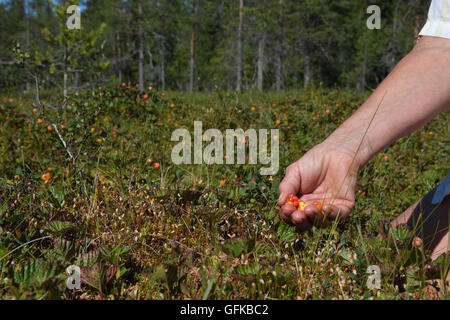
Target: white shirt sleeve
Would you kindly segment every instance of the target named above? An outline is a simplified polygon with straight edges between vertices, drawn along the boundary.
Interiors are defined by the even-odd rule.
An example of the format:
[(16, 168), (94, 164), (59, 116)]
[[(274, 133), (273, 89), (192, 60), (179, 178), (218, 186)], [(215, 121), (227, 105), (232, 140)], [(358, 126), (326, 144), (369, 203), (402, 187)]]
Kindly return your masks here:
[(428, 17), (426, 23), (418, 35), (425, 36), (433, 36), (437, 37), (450, 38), (450, 0), (432, 0), (428, 13)]

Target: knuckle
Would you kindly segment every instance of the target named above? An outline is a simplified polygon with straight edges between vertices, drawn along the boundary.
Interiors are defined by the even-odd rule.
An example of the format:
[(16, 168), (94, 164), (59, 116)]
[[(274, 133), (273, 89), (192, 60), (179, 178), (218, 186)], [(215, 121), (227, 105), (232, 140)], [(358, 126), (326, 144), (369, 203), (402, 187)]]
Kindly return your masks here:
[(294, 164), (290, 164), (287, 168), (286, 166), (285, 172), (286, 174), (290, 174), (295, 170), (295, 166)]
[(295, 224), (301, 226), (299, 225), (303, 225), (306, 221), (306, 217), (300, 216), (302, 217), (297, 217), (295, 220)]

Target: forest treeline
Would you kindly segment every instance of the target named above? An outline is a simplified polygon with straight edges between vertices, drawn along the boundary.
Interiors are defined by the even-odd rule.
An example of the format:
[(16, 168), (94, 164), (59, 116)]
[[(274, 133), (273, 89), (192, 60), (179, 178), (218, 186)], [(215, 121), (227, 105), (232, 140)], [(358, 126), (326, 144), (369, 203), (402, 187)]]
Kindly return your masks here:
[[(0, 88), (28, 90), (34, 83), (23, 66), (14, 63), (17, 56), (12, 50), (19, 42), (21, 54), (26, 53), (27, 67), (34, 74), (38, 74), (42, 87), (69, 90), (92, 85), (119, 85), (123, 82), (137, 84), (141, 90), (150, 86), (164, 90), (198, 91), (225, 90), (245, 91), (254, 88), (261, 90), (277, 90), (315, 85), (349, 87), (360, 91), (373, 89), (412, 47), (419, 31), (425, 22), (430, 1), (412, 0), (377, 1), (355, 0), (183, 0), (94, 0), (72, 1), (24, 0), (2, 0), (0, 4)], [(81, 12), (81, 30), (71, 30), (66, 27), (67, 7), (71, 4), (79, 5)], [(374, 4), (381, 8), (381, 29), (367, 29), (367, 7)]]

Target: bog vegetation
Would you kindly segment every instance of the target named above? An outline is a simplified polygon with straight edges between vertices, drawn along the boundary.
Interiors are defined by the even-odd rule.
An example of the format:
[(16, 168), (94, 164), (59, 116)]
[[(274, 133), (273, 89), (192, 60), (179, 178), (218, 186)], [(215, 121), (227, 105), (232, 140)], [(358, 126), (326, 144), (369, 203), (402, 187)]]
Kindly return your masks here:
[[(367, 1), (278, 0), (194, 1), (87, 1), (0, 0), (0, 230), (0, 299), (374, 299), (449, 298), (442, 281), (449, 267), (447, 261), (437, 261), (433, 270), (425, 272), (427, 253), (419, 244), (412, 245), (413, 235), (403, 229), (390, 230), (384, 226), (437, 184), (448, 172), (448, 111), (372, 159), (359, 175), (356, 207), (349, 219), (326, 229), (316, 229), (300, 235), (278, 218), (278, 187), (285, 167), (327, 136), (367, 98), (367, 91), (374, 88), (411, 48), (415, 37), (426, 18), (428, 1), (370, 1), (380, 6), (382, 14), (381, 30), (370, 30), (365, 26)], [(202, 121), (203, 129), (279, 129), (280, 171), (274, 176), (260, 176), (261, 165), (174, 165), (171, 160), (171, 134), (180, 127), (193, 131), (193, 121)], [(69, 30), (66, 26), (68, 5), (81, 5), (81, 30)], [(68, 290), (66, 269), (72, 265), (81, 267), (81, 290)], [(381, 268), (381, 289), (368, 289), (366, 269), (374, 264)]]
[[(431, 275), (423, 269), (427, 253), (419, 246), (411, 246), (412, 235), (403, 229), (389, 230), (387, 237), (379, 237), (381, 223), (391, 220), (437, 184), (447, 173), (449, 140), (448, 133), (449, 112), (445, 113), (375, 157), (359, 174), (356, 206), (349, 219), (329, 228), (299, 234), (278, 219), (276, 202), (283, 169), (276, 176), (260, 176), (258, 165), (173, 165), (169, 157), (174, 143), (170, 141), (171, 133), (180, 126), (192, 130), (194, 120), (203, 121), (203, 128), (280, 128), (280, 168), (286, 166), (328, 135), (362, 103), (368, 95), (355, 95), (351, 90), (314, 88), (266, 94), (250, 91), (244, 94), (218, 91), (213, 94), (168, 92), (147, 88), (143, 94), (134, 86), (126, 84), (117, 88), (100, 88), (69, 91), (67, 99), (51, 91), (40, 91), (41, 109), (35, 100), (35, 93), (12, 93), (0, 96), (0, 298), (5, 299), (243, 299), (372, 299), (449, 298), (445, 289), (436, 289), (448, 265), (442, 264)], [(371, 264), (380, 266), (382, 274), (381, 290), (370, 290), (367, 286), (367, 269)], [(81, 269), (81, 290), (68, 290), (66, 267), (77, 264)]]

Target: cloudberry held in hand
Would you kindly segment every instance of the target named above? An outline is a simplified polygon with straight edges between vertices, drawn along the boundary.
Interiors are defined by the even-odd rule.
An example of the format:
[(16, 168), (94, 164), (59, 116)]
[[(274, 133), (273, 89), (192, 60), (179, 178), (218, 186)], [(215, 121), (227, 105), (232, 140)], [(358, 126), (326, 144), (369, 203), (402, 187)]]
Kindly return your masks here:
[(286, 203), (290, 205), (292, 205), (296, 207), (297, 207), (299, 203), (299, 198), (294, 195), (290, 195), (288, 198)]
[(300, 200), (298, 205), (298, 209), (302, 211), (304, 211), (306, 206), (307, 206), (306, 202), (305, 202), (302, 200)]
[[(302, 200), (299, 200), (299, 198), (293, 194), (287, 198), (286, 204), (292, 205), (296, 207), (298, 207), (299, 210), (304, 211), (308, 203)], [(322, 209), (322, 203), (319, 201), (314, 201), (312, 204), (320, 210)]]
[(317, 207), (320, 211), (322, 208), (322, 203), (318, 201), (314, 201), (313, 204), (316, 208)]

